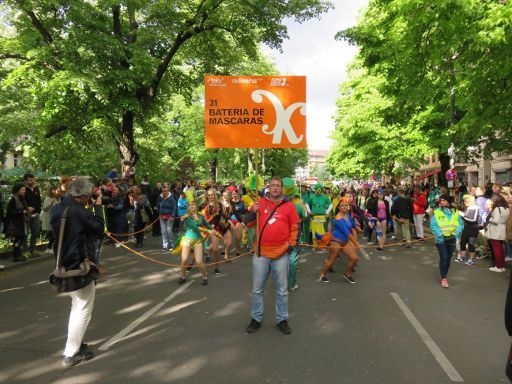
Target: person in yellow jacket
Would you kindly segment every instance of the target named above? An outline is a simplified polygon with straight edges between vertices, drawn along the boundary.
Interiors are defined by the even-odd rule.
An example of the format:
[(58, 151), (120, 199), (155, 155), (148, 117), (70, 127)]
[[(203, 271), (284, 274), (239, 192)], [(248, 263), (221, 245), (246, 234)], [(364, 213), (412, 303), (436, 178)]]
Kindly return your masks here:
[(431, 222), (431, 228), (435, 238), (436, 247), (437, 247), (440, 259), (439, 264), (441, 286), (445, 289), (449, 287), (447, 276), (450, 265), (452, 255), (456, 247), (456, 240), (462, 231), (463, 225), (462, 220), (457, 210), (453, 206), (453, 200), (451, 196), (447, 194), (442, 194), (439, 198), (439, 207), (435, 209)]

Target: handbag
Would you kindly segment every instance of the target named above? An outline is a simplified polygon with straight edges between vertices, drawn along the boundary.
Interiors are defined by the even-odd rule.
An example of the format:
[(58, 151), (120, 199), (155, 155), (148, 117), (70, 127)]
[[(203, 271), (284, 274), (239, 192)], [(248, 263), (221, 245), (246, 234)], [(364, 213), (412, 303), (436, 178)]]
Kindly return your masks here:
[(54, 286), (58, 293), (75, 291), (84, 287), (99, 277), (99, 271), (96, 265), (87, 258), (79, 264), (79, 269), (66, 270), (65, 267), (61, 266), (61, 256), (63, 239), (66, 220), (69, 207), (66, 207), (63, 212), (61, 218), (55, 268), (49, 278), (50, 283)]

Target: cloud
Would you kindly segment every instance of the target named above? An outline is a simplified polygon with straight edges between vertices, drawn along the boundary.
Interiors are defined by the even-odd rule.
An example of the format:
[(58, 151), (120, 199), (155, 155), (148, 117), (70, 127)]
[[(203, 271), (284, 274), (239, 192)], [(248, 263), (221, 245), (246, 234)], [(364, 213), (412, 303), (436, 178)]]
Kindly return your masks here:
[(332, 118), (336, 110), (335, 101), (339, 94), (339, 85), (347, 79), (347, 67), (357, 53), (357, 48), (349, 45), (345, 42), (336, 41), (334, 37), (337, 32), (355, 25), (362, 10), (367, 6), (368, 0), (334, 0), (335, 9), (322, 16), (320, 20), (315, 19), (299, 24), (292, 20), (286, 22), (290, 39), (283, 42), (282, 53), (263, 46), (263, 52), (273, 58), (279, 71), (284, 74), (293, 75), (307, 75), (307, 102), (308, 146), (313, 149), (329, 149), (332, 143), (329, 137), (330, 133), (334, 128), (334, 122)]

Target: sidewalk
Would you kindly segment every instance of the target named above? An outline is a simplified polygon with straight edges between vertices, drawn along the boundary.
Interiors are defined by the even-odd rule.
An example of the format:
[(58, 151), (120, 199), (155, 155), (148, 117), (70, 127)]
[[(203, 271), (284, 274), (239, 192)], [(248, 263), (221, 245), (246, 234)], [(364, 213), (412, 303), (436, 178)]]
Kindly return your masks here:
[(48, 262), (53, 261), (53, 254), (49, 254), (44, 252), (47, 246), (43, 245), (37, 247), (37, 251), (40, 256), (38, 257), (28, 257), (25, 262), (12, 262), (12, 255), (11, 251), (0, 253), (0, 272), (5, 271), (21, 266), (26, 265), (43, 260), (45, 260)]

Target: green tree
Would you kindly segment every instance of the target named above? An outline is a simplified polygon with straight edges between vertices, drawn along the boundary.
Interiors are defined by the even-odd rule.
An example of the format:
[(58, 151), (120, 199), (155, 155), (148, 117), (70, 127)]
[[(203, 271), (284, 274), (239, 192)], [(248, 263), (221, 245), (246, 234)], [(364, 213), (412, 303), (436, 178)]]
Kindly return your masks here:
[(509, 43), (512, 33), (509, 22), (512, 14), (511, 2), (468, 0), (463, 1), (425, 0), (372, 0), (361, 21), (353, 28), (340, 32), (337, 36), (358, 45), (364, 66), (373, 74), (383, 76), (384, 83), (380, 90), (392, 102), (384, 116), (386, 124), (397, 124), (408, 127), (413, 121), (428, 141), (431, 147), (439, 152), (443, 170), (448, 168), (447, 149), (453, 141), (459, 150), (458, 157), (488, 156), (495, 151), (509, 150), (512, 142), (512, 129), (507, 122), (512, 118), (509, 100), (512, 91), (510, 86), (512, 49)]
[(336, 126), (335, 131), (332, 136), (334, 140), (334, 145), (328, 156), (327, 162), (329, 170), (337, 176), (351, 177), (378, 174), (398, 175), (409, 169), (417, 167), (422, 160), (424, 155), (433, 151), (414, 119), (407, 124), (389, 123), (386, 119), (386, 115), (392, 106), (392, 98), (384, 96), (380, 90), (386, 84), (383, 75), (371, 75), (361, 64), (361, 60), (355, 60), (349, 71), (349, 80), (340, 86), (341, 96), (337, 99)]
[[(166, 0), (101, 0), (84, 2), (73, 0), (6, 0), (3, 14), (12, 30), (10, 34), (3, 34), (0, 40), (0, 57), (14, 64), (3, 78), (3, 92), (8, 93), (10, 88), (16, 88), (24, 97), (13, 98), (13, 111), (31, 110), (34, 115), (30, 125), (23, 125), (30, 135), (37, 139), (54, 138), (59, 141), (81, 140), (85, 145), (112, 142), (117, 148), (123, 160), (137, 163), (139, 156), (136, 146), (138, 139), (151, 134), (151, 127), (147, 122), (160, 113), (172, 95), (190, 96), (201, 82), (204, 74), (230, 74), (239, 62), (257, 57), (258, 45), (263, 42), (272, 47), (279, 47), (288, 34), (283, 19), (292, 17), (300, 22), (327, 11), (331, 6), (326, 0)], [(16, 119), (11, 116), (10, 121), (13, 125)]]

